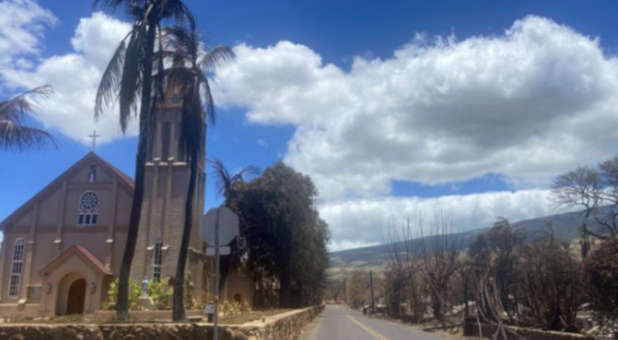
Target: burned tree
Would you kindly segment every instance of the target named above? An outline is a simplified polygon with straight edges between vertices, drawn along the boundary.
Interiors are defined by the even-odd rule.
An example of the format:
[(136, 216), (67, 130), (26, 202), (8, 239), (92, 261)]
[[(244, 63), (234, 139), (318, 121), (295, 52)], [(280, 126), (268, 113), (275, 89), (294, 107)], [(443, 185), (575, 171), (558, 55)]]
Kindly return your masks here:
[(521, 256), (518, 265), (518, 270), (520, 278), (520, 290), (521, 304), (526, 307), (526, 313), (521, 316), (520, 323), (551, 330), (577, 332), (576, 319), (578, 308), (584, 301), (581, 263), (573, 256), (569, 244), (561, 242), (555, 238), (551, 225), (548, 225), (548, 232), (542, 237), (531, 244), (522, 245)]
[[(583, 215), (581, 229), (584, 234), (604, 240), (618, 237), (618, 156), (599, 164), (597, 167), (579, 167), (557, 177), (552, 185), (553, 191), (553, 197), (556, 204), (568, 207), (577, 207), (583, 209)], [(589, 225), (591, 220), (602, 226), (602, 230), (592, 230)], [(589, 245), (585, 244), (583, 249), (588, 249)]]
[(430, 298), (432, 311), (434, 318), (442, 323), (443, 327), (446, 327), (446, 323), (445, 316), (449, 307), (449, 296), (452, 280), (457, 271), (459, 264), (459, 248), (456, 240), (451, 234), (453, 230), (451, 221), (444, 214), (440, 213), (435, 215), (430, 224), (430, 231), (433, 234), (423, 241), (420, 247), (421, 255), (420, 267), (425, 285)]

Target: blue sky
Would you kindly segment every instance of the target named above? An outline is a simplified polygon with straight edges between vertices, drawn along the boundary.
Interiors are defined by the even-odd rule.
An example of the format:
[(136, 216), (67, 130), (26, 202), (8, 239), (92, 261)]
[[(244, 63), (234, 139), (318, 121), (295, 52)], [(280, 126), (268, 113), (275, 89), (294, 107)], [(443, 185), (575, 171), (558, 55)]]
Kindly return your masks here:
[[(580, 1), (266, 1), (195, 1), (185, 1), (196, 17), (200, 31), (207, 46), (225, 44), (234, 47), (239, 58), (214, 74), (213, 81), (218, 109), (218, 122), (209, 130), (208, 157), (221, 159), (231, 171), (251, 164), (263, 168), (280, 159), (314, 178), (319, 191), (318, 208), (332, 229), (331, 250), (383, 242), (387, 225), (401, 223), (406, 216), (444, 211), (453, 216), (455, 230), (486, 226), (499, 215), (516, 220), (558, 212), (549, 200), (548, 186), (554, 176), (574, 167), (598, 162), (613, 156), (616, 134), (615, 124), (618, 82), (617, 38), (614, 32), (618, 5), (612, 1), (596, 1), (593, 5)], [(132, 176), (134, 164), (135, 136), (121, 137), (112, 111), (94, 125), (90, 98), (106, 59), (126, 26), (122, 11), (99, 13), (89, 1), (7, 0), (0, 2), (0, 54), (7, 56), (0, 61), (1, 95), (6, 98), (22, 88), (51, 82), (58, 94), (43, 104), (34, 124), (48, 127), (57, 138), (58, 148), (0, 153), (0, 219), (4, 218), (90, 150), (86, 136), (95, 126), (103, 136), (97, 153)], [(208, 182), (207, 209), (219, 202), (212, 180)]]

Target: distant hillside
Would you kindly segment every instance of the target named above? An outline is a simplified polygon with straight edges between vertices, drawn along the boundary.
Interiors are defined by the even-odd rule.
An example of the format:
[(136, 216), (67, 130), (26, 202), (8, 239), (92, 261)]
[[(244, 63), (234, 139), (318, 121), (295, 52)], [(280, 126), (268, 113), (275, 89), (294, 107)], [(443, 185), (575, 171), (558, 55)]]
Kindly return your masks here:
[[(579, 228), (581, 224), (582, 212), (573, 212), (569, 213), (559, 214), (539, 218), (524, 220), (514, 223), (513, 226), (524, 230), (528, 240), (533, 240), (541, 236), (547, 229), (547, 221), (552, 224), (556, 237), (565, 241), (569, 241), (579, 237)], [(404, 244), (399, 243), (397, 244), (386, 244), (367, 247), (344, 250), (331, 253), (331, 268), (344, 267), (353, 267), (380, 266), (387, 260), (391, 250), (395, 245), (404, 250)], [(486, 232), (490, 227), (451, 234), (452, 240), (459, 248), (464, 249), (468, 247), (476, 238), (481, 233)], [(430, 236), (419, 239), (411, 240), (410, 249), (416, 249), (423, 241), (430, 246), (435, 238)], [(591, 222), (589, 226), (590, 230), (600, 230), (602, 226)]]

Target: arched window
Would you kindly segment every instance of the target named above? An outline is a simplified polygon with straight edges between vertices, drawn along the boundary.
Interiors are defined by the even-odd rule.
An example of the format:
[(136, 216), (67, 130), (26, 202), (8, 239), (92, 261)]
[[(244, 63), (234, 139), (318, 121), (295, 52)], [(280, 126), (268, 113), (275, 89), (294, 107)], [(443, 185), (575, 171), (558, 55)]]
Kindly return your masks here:
[(157, 241), (154, 247), (153, 252), (153, 280), (157, 282), (159, 282), (161, 278), (161, 274), (162, 254), (162, 241), (158, 238)]
[(92, 165), (89, 170), (88, 177), (88, 182), (90, 183), (94, 183), (96, 179), (96, 166)]
[(24, 246), (24, 242), (23, 238), (19, 238), (15, 240), (12, 260), (8, 297), (17, 297), (19, 293), (21, 275), (23, 268)]
[(98, 221), (99, 203), (99, 199), (96, 193), (92, 191), (87, 191), (81, 195), (78, 208), (78, 212), (77, 225), (96, 225)]

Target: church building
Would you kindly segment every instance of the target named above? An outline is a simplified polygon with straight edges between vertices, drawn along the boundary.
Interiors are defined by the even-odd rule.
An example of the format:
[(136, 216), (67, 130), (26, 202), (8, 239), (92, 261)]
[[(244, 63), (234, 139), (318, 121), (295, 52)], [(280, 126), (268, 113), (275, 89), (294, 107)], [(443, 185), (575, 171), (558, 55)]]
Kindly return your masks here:
[[(0, 316), (15, 313), (31, 315), (56, 315), (94, 312), (102, 307), (110, 282), (118, 276), (126, 241), (134, 184), (131, 178), (91, 151), (0, 223), (0, 229), (4, 235), (0, 255)], [(184, 222), (184, 209), (189, 179), (189, 168), (183, 147), (179, 141), (180, 127), (179, 94), (168, 88), (165, 102), (156, 109), (156, 123), (147, 156), (144, 199), (136, 249), (131, 272), (132, 279), (139, 283), (145, 280), (165, 280), (174, 276)], [(193, 288), (192, 295), (198, 298), (206, 288), (204, 245), (199, 238), (199, 220), (203, 213), (205, 172), (204, 159), (199, 160), (199, 173), (194, 205), (193, 225), (186, 271)], [(132, 157), (135, 150), (127, 150)]]

